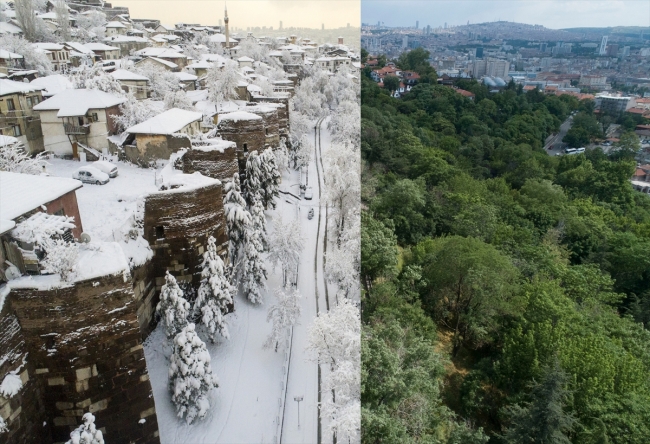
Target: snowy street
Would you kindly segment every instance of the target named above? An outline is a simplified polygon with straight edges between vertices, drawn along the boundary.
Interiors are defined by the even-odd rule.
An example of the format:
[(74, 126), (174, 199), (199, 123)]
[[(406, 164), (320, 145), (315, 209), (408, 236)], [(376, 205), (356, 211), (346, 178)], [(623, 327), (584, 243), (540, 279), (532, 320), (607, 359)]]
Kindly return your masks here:
[[(162, 443), (299, 443), (332, 442), (331, 437), (322, 436), (322, 441), (318, 440), (319, 427), (317, 406), (319, 393), (318, 364), (307, 360), (307, 331), (319, 311), (326, 310), (329, 304), (326, 298), (323, 270), (323, 242), (325, 234), (325, 209), (319, 206), (320, 185), (323, 179), (321, 170), (317, 172), (316, 157), (308, 167), (309, 186), (313, 187), (313, 200), (298, 200), (286, 193), (298, 194), (299, 172), (293, 171), (284, 175), (276, 210), (267, 212), (269, 231), (273, 231), (272, 216), (279, 212), (286, 221), (298, 216), (305, 242), (299, 267), (298, 288), (301, 295), (301, 319), (292, 331), (290, 364), (286, 375), (289, 348), (286, 344), (279, 347), (278, 352), (262, 347), (271, 330), (271, 324), (266, 320), (268, 307), (274, 303), (273, 289), (280, 287), (282, 277), (280, 267), (270, 270), (264, 304), (254, 306), (240, 294), (235, 298), (235, 312), (227, 316), (231, 339), (206, 344), (212, 359), (212, 369), (219, 379), (219, 388), (211, 392), (210, 399), (212, 407), (205, 418), (189, 425), (176, 417), (175, 408), (170, 399), (168, 385), (168, 358), (171, 352), (161, 326), (154, 331), (145, 343), (145, 353), (155, 400)], [(329, 143), (329, 135), (323, 122), (322, 140), (324, 149)], [(314, 218), (308, 220), (308, 210), (313, 207), (315, 211)], [(293, 399), (301, 395), (303, 399), (299, 404)]]

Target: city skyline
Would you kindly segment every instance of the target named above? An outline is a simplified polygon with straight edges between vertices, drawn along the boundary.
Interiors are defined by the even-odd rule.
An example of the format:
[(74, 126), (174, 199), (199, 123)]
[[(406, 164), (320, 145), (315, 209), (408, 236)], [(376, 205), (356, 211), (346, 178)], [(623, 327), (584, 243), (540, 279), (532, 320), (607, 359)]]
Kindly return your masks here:
[(522, 2), (509, 0), (486, 1), (470, 0), (453, 1), (443, 0), (362, 0), (361, 23), (376, 24), (379, 20), (388, 26), (400, 27), (415, 26), (417, 20), (421, 28), (430, 25), (434, 27), (465, 25), (468, 21), (472, 24), (489, 22), (500, 20), (530, 24), (538, 24), (553, 29), (581, 27), (642, 26), (649, 26), (650, 2), (638, 0), (591, 1), (575, 0), (564, 1), (554, 0), (526, 1)]
[(348, 25), (358, 27), (360, 23), (360, 2), (356, 0), (340, 0), (328, 2), (313, 0), (302, 1), (292, 0), (232, 0), (227, 2), (221, 1), (199, 0), (117, 0), (112, 5), (128, 7), (132, 18), (141, 19), (146, 18), (160, 20), (163, 24), (173, 25), (177, 23), (195, 23), (203, 25), (218, 25), (224, 14), (224, 7), (227, 5), (231, 28), (268, 27), (278, 28), (281, 20), (284, 28), (295, 27), (319, 29), (324, 24), (326, 29), (340, 28)]

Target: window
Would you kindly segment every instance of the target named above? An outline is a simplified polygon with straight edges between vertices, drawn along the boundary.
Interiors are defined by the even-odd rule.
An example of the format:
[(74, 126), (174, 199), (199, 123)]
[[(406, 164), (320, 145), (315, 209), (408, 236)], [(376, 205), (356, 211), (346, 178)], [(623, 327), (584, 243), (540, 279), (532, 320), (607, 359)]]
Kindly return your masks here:
[(33, 106), (32, 99), (32, 97), (27, 97), (26, 100), (28, 106), (31, 107)]
[(248, 152), (247, 145), (247, 143), (244, 143), (243, 148), (244, 152)]
[(54, 215), (61, 216), (65, 216), (65, 213), (63, 208), (62, 208), (57, 211), (53, 213)]
[(7, 99), (7, 107), (9, 111), (11, 111), (15, 110), (15, 105), (13, 99)]
[(21, 136), (22, 134), (21, 129), (19, 125), (15, 125), (17, 126), (13, 126), (14, 134), (15, 137)]
[(155, 231), (156, 239), (164, 239), (164, 227), (162, 226), (156, 226)]

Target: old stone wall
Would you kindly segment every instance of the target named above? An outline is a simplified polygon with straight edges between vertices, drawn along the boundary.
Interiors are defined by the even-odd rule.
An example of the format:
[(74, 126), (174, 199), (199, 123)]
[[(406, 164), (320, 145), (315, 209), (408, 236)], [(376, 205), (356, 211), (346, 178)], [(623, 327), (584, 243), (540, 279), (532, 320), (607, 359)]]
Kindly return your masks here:
[(222, 187), (221, 183), (186, 191), (180, 189), (158, 192), (147, 196), (145, 200), (144, 227), (144, 236), (154, 253), (152, 260), (152, 275), (158, 292), (164, 283), (164, 276), (167, 271), (174, 275), (179, 283), (184, 283), (197, 289), (200, 284), (200, 266), (209, 235), (216, 237), (219, 255), (225, 256), (227, 249), (227, 241), (223, 206)]
[(148, 165), (149, 163), (158, 159), (169, 159), (172, 154), (183, 148), (188, 148), (192, 146), (189, 138), (185, 136), (162, 135), (136, 134), (136, 146), (129, 145), (125, 145), (124, 150), (125, 156), (127, 160), (133, 163), (141, 165)]
[(199, 172), (205, 176), (217, 179), (223, 182), (230, 180), (234, 174), (238, 173), (238, 159), (236, 145), (222, 150), (215, 149), (211, 150), (200, 147), (196, 149), (194, 148), (187, 150), (180, 160), (180, 167), (183, 173), (190, 174), (195, 172)]
[(247, 155), (252, 151), (263, 152), (266, 141), (263, 119), (243, 119), (241, 120), (221, 120), (218, 124), (218, 131), (220, 136), (225, 140), (236, 142), (239, 167), (240, 174), (244, 174)]
[(288, 137), (289, 131), (289, 99), (284, 97), (281, 98), (277, 97), (266, 97), (258, 96), (253, 98), (253, 101), (257, 103), (262, 103), (266, 105), (270, 105), (275, 106), (277, 111), (278, 127), (280, 137)]
[[(159, 443), (158, 428), (154, 402), (146, 366), (132, 283), (121, 274), (79, 282), (73, 286), (48, 290), (28, 289), (13, 289), (8, 297), (22, 330), (30, 362), (34, 369), (34, 377), (44, 388), (42, 399), (44, 404), (47, 423), (51, 425), (53, 442), (67, 441), (71, 431), (80, 424), (82, 415), (87, 412), (95, 414), (97, 426), (103, 430), (107, 441), (130, 443)], [(146, 419), (141, 425), (139, 419)]]
[(30, 361), (26, 343), (18, 319), (14, 314), (9, 301), (5, 301), (4, 305), (0, 311), (0, 383), (12, 372), (21, 378), (22, 386), (19, 392), (12, 396), (7, 398), (0, 395), (0, 415), (5, 421), (8, 431), (0, 435), (3, 443), (14, 444), (48, 443), (52, 441), (50, 426), (41, 400), (43, 395), (43, 385), (35, 377), (34, 368)]
[(155, 309), (159, 299), (156, 290), (155, 281), (153, 277), (153, 269), (151, 260), (146, 263), (131, 270), (134, 295), (136, 306), (137, 317), (142, 338), (146, 338), (155, 327)]
[(279, 146), (279, 126), (278, 113), (276, 108), (269, 104), (258, 104), (250, 103), (245, 109), (245, 111), (262, 117), (265, 135), (265, 145), (275, 149)]

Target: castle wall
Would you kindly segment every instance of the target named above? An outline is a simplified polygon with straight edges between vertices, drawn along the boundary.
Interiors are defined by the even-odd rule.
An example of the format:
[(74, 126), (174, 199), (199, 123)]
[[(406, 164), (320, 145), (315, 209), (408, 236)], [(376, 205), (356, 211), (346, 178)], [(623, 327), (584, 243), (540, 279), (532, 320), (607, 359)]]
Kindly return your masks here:
[(257, 103), (262, 103), (266, 105), (270, 105), (275, 106), (277, 111), (278, 129), (280, 137), (288, 137), (289, 133), (289, 99), (282, 97), (268, 97), (258, 96), (251, 99)]
[[(48, 290), (13, 288), (8, 297), (22, 330), (30, 362), (34, 369), (34, 378), (45, 388), (41, 397), (45, 407), (46, 422), (51, 425), (53, 442), (67, 441), (71, 431), (78, 426), (84, 413), (89, 412), (95, 414), (97, 426), (103, 430), (106, 438), (112, 442), (159, 443), (156, 413), (144, 355), (132, 283), (121, 274), (78, 282), (73, 286)], [(140, 419), (146, 419), (141, 425)]]
[(222, 151), (217, 149), (209, 150), (198, 148), (194, 148), (187, 150), (180, 160), (182, 172), (188, 174), (199, 172), (205, 176), (217, 179), (223, 182), (230, 180), (234, 174), (238, 173), (238, 159), (236, 146), (225, 148)]
[(218, 131), (220, 136), (225, 140), (236, 142), (239, 167), (240, 174), (244, 174), (247, 155), (252, 151), (263, 152), (266, 141), (263, 119), (243, 119), (241, 120), (221, 120), (218, 124)]
[(272, 148), (277, 148), (279, 145), (279, 126), (278, 113), (275, 107), (271, 105), (272, 106), (265, 104), (261, 105), (246, 106), (245, 111), (258, 115), (262, 118), (265, 136), (265, 146), (268, 146)]
[(197, 289), (200, 284), (200, 266), (209, 236), (214, 236), (217, 241), (217, 252), (224, 257), (227, 251), (227, 237), (225, 231), (225, 222), (223, 206), (222, 187), (220, 183), (215, 184), (187, 191), (180, 189), (159, 192), (151, 194), (145, 198), (144, 235), (154, 253), (152, 260), (152, 275), (158, 292), (164, 284), (164, 276), (167, 271), (174, 275), (179, 283), (185, 283)]
[(30, 444), (35, 442), (44, 443), (52, 442), (50, 426), (46, 416), (44, 406), (41, 400), (43, 396), (43, 386), (34, 374), (34, 368), (31, 363), (23, 334), (18, 319), (14, 314), (10, 302), (6, 300), (0, 314), (0, 383), (12, 372), (20, 377), (23, 386), (18, 393), (10, 397), (6, 398), (0, 395), (0, 415), (5, 421), (8, 431), (0, 435), (6, 444)]

